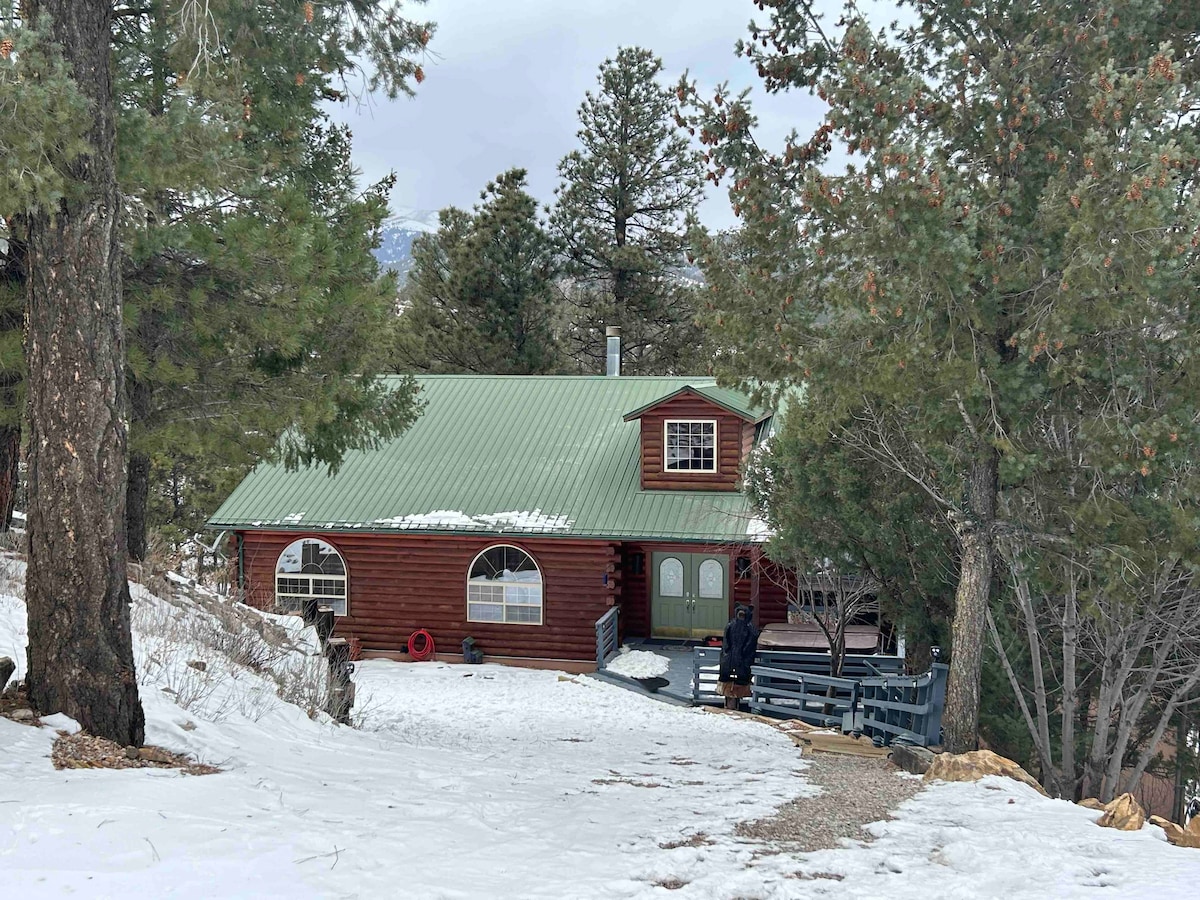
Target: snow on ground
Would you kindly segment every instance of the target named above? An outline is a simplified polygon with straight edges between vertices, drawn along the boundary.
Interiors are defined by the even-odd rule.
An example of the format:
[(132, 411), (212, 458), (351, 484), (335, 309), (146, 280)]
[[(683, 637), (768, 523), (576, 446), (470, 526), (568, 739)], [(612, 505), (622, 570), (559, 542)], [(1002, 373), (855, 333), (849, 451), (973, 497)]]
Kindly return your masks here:
[[(784, 736), (765, 725), (671, 706), (586, 677), (500, 667), (366, 661), (357, 673), (362, 731), (308, 716), (312, 633), (292, 617), (264, 617), (205, 598), (200, 605), (161, 600), (137, 588), (133, 620), (150, 742), (187, 751), (225, 771), (199, 778), (166, 770), (54, 771), (48, 758), (55, 731), (0, 721), (0, 881), (12, 896), (298, 897), (541, 898), (920, 898), (1158, 897), (1188, 893), (1200, 875), (1200, 852), (1170, 847), (1156, 827), (1129, 834), (1095, 827), (1097, 814), (997, 778), (977, 785), (935, 785), (904, 805), (897, 819), (872, 826), (877, 841), (804, 856), (734, 837), (735, 823), (769, 814), (776, 804), (811, 792), (798, 751)], [(23, 660), (24, 608), (0, 567), (0, 651)], [(189, 681), (193, 656), (208, 660), (207, 680)]]
[(621, 648), (621, 652), (605, 666), (608, 671), (630, 678), (650, 678), (664, 675), (670, 668), (670, 659), (650, 651), (638, 650), (632, 650), (626, 646)]

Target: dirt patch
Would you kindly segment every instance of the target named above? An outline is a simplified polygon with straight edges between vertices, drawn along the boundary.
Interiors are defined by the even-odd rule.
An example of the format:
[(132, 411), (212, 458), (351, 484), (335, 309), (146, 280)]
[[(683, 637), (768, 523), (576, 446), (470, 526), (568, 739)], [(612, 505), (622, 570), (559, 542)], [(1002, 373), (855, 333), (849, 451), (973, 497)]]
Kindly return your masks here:
[(870, 835), (862, 829), (865, 824), (889, 818), (896, 807), (919, 792), (923, 785), (919, 779), (901, 777), (898, 769), (886, 760), (829, 753), (814, 753), (805, 757), (810, 764), (805, 774), (813, 784), (823, 789), (820, 795), (790, 801), (769, 817), (739, 824), (735, 832), (740, 836), (763, 841), (785, 843), (803, 852), (837, 848), (843, 839), (870, 840)]
[(663, 879), (654, 882), (655, 885), (668, 890), (677, 890), (686, 886), (689, 882), (676, 879)]
[(197, 762), (182, 754), (177, 754), (159, 747), (148, 746), (139, 749), (126, 748), (115, 742), (82, 733), (71, 734), (60, 730), (52, 749), (51, 759), (56, 769), (75, 769), (88, 768), (119, 769), (142, 768), (175, 769), (194, 775), (214, 774), (221, 771), (215, 767)]
[(654, 782), (637, 781), (633, 779), (622, 777), (616, 777), (614, 778), (602, 778), (592, 779), (592, 784), (603, 785), (611, 785), (620, 784), (643, 788), (660, 788), (664, 785)]
[(661, 843), (658, 845), (660, 849), (669, 850), (677, 849), (685, 847), (696, 847), (710, 845), (714, 842), (703, 832), (697, 832), (689, 837), (674, 841)]

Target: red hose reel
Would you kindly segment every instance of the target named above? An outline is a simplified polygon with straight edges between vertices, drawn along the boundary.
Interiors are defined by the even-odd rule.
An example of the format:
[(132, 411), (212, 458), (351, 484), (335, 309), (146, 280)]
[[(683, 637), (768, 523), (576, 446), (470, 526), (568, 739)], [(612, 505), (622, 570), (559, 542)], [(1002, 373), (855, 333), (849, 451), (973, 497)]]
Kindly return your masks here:
[(408, 655), (415, 661), (424, 661), (432, 657), (435, 652), (435, 642), (430, 633), (424, 629), (419, 629), (411, 634), (408, 640)]

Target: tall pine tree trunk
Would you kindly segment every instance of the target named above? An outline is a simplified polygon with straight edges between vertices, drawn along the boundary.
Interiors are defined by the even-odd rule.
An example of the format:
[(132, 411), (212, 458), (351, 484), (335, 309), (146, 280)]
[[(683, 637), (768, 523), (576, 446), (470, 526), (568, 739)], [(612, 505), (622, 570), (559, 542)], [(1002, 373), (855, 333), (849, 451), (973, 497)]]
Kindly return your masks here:
[(10, 528), (19, 485), (19, 472), (21, 429), (19, 425), (0, 426), (0, 532), (7, 532)]
[(960, 753), (976, 749), (980, 700), (980, 688), (986, 617), (993, 572), (993, 536), (998, 484), (998, 456), (991, 448), (980, 452), (969, 472), (966, 487), (966, 517), (954, 523), (960, 546), (960, 569), (955, 601), (951, 658), (943, 719), (944, 743), (949, 752)]
[(126, 514), (126, 535), (129, 557), (138, 562), (144, 562), (148, 551), (148, 538), (147, 517), (151, 460), (146, 453), (138, 451), (130, 452), (129, 463)]
[(26, 345), (29, 403), (29, 547), (26, 594), (28, 609), (28, 686), (31, 702), (43, 713), (65, 712), (90, 732), (125, 744), (142, 744), (145, 726), (134, 673), (125, 546), (126, 435), (120, 269), (117, 224), (120, 207), (114, 168), (114, 111), (110, 43), (112, 9), (109, 0), (30, 0), (30, 18), (47, 20), (80, 90), (90, 100), (89, 152), (70, 167), (75, 189), (51, 214), (39, 211), (29, 218)]

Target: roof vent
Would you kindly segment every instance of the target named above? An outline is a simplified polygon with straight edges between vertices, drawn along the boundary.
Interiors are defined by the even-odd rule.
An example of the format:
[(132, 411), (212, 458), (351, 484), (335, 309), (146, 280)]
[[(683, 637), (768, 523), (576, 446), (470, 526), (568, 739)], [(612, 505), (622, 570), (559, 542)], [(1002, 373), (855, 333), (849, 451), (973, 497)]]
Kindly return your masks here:
[(606, 375), (612, 377), (620, 375), (621, 365), (621, 328), (616, 326), (607, 326), (606, 331)]

